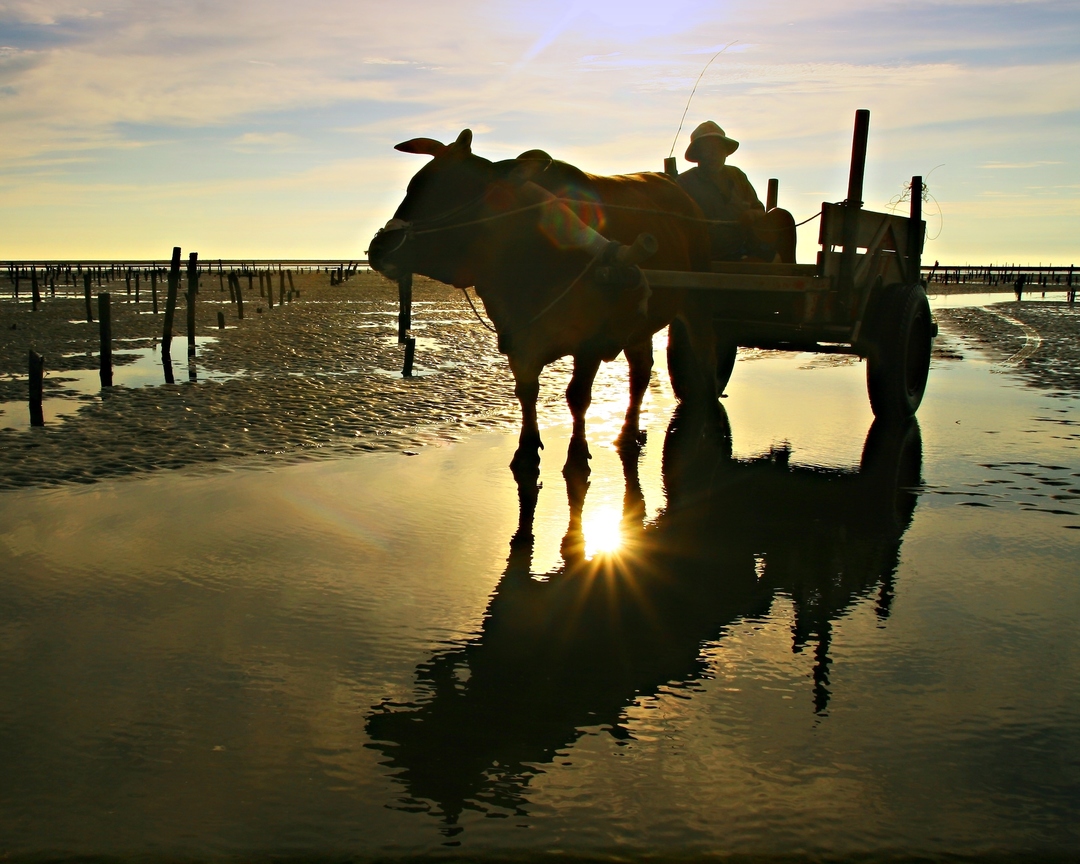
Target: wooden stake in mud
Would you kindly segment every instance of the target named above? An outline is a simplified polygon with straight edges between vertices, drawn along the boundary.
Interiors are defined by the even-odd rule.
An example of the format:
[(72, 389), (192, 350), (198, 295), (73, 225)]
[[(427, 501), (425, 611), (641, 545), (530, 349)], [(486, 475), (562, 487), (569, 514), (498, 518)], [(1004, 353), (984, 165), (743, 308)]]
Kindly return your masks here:
[(32, 267), (31, 270), (32, 292), (32, 308), (36, 313), (40, 305), (41, 299), (39, 289), (36, 267)]
[(243, 298), (241, 284), (238, 276), (234, 276), (235, 291), (235, 295), (237, 306), (238, 319), (243, 321), (244, 315)]
[(414, 337), (407, 337), (405, 341), (405, 354), (402, 375), (407, 378), (413, 376), (413, 366), (415, 354), (415, 343), (416, 341)]
[(766, 211), (770, 211), (776, 208), (778, 204), (778, 184), (779, 182), (777, 178), (770, 178), (768, 181)]
[(111, 387), (113, 383), (111, 349), (111, 311), (110, 304), (111, 298), (109, 293), (98, 294), (98, 305), (100, 336), (100, 378), (102, 387)]
[(174, 247), (173, 251), (168, 279), (168, 286), (162, 338), (162, 356), (169, 356), (171, 352), (172, 333), (180, 272), (180, 265), (181, 247)]
[(91, 281), (90, 274), (87, 272), (84, 276), (84, 297), (87, 323), (93, 323), (94, 321), (92, 311), (91, 288)]
[[(266, 290), (265, 295), (268, 302), (268, 308), (272, 310), (274, 307), (273, 288), (269, 272), (265, 274)], [(262, 285), (262, 276), (260, 276), (260, 289)]]
[(285, 302), (285, 278), (284, 271), (279, 271), (279, 305), (283, 305)]
[(195, 333), (195, 304), (198, 287), (198, 253), (192, 252), (189, 256), (187, 275), (188, 288), (187, 293), (187, 332), (188, 356), (194, 355), (196, 350)]
[(399, 280), (399, 305), (398, 328), (398, 344), (405, 344), (408, 332), (411, 328), (412, 277), (411, 273), (402, 276)]
[(158, 313), (158, 303), (157, 280), (157, 271), (156, 267), (151, 272), (151, 283), (152, 297), (153, 313), (156, 317)]
[(225, 329), (225, 320), (224, 313), (220, 309), (217, 313), (218, 327), (220, 329)]
[(138, 304), (140, 303), (140, 271), (136, 270), (134, 274), (135, 284), (135, 303)]
[(43, 391), (44, 357), (30, 349), (29, 354), (29, 410), (31, 426), (44, 426), (44, 420), (42, 403)]

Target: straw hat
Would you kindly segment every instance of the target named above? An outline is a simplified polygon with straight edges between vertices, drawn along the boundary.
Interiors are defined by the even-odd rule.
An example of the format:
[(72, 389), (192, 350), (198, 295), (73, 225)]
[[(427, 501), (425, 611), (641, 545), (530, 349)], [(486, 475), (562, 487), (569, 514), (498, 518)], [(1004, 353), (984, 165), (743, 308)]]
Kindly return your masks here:
[(692, 162), (699, 162), (699, 158), (696, 145), (698, 141), (707, 138), (720, 138), (726, 146), (728, 156), (739, 148), (739, 142), (727, 137), (723, 129), (712, 121), (705, 121), (692, 131), (690, 143), (685, 154), (685, 160)]

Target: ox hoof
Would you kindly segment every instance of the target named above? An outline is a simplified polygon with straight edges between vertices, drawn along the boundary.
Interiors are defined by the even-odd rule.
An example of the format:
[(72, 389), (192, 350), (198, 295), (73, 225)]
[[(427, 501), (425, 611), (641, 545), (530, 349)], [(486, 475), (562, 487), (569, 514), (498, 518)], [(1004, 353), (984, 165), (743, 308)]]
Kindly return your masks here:
[(587, 442), (584, 437), (571, 437), (567, 453), (567, 462), (578, 462), (591, 459), (591, 453)]
[(631, 424), (628, 422), (622, 429), (619, 435), (615, 440), (616, 449), (621, 452), (625, 450), (641, 449), (646, 442), (647, 434), (645, 430), (640, 429), (636, 423)]
[(511, 460), (510, 467), (515, 477), (527, 480), (530, 476), (538, 474), (541, 459), (538, 445), (529, 446), (520, 445)]

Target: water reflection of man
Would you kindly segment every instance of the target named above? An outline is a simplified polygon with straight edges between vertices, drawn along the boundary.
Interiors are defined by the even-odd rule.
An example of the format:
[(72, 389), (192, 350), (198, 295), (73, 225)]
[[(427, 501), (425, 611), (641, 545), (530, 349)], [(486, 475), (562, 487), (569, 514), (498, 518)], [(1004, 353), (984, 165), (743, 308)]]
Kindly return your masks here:
[(778, 245), (773, 237), (762, 236), (764, 232), (776, 231), (766, 218), (766, 211), (745, 173), (736, 167), (726, 164), (726, 160), (739, 146), (739, 142), (726, 136), (724, 130), (712, 121), (704, 121), (693, 132), (684, 158), (698, 165), (678, 175), (677, 182), (698, 204), (708, 219), (728, 224), (712, 224), (709, 229), (714, 259), (734, 261), (751, 258), (772, 262), (778, 253)]

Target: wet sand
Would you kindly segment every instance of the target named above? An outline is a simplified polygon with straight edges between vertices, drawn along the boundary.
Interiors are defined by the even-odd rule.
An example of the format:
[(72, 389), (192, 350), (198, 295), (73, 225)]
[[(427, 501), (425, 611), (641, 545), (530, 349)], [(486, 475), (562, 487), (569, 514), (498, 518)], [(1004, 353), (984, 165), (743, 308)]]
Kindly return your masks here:
[[(239, 321), (214, 277), (207, 278), (197, 306), (199, 350), (193, 367), (188, 367), (182, 301), (178, 309), (172, 351), (176, 384), (102, 389), (96, 383), (98, 327), (84, 322), (82, 297), (45, 298), (38, 313), (25, 302), (0, 302), (0, 488), (79, 483), (200, 463), (308, 459), (369, 450), (413, 451), (429, 442), (457, 440), (474, 428), (515, 428), (518, 414), (508, 367), (458, 291), (420, 277), (414, 288), (414, 332), (417, 337), (416, 376), (413, 380), (400, 377), (403, 352), (396, 339), (397, 287), (374, 272), (361, 272), (343, 285), (331, 286), (325, 273), (301, 274), (297, 280), (300, 298), (272, 309), (254, 292), (245, 291), (245, 321)], [(1062, 303), (1035, 300), (936, 310), (943, 332), (936, 345), (937, 358), (959, 358), (957, 344), (983, 353), (1008, 367), (1033, 387), (1066, 393), (1080, 390), (1080, 344), (1075, 337), (1078, 311)], [(134, 302), (113, 284), (114, 365), (120, 380), (126, 364), (138, 361), (147, 372), (139, 382), (164, 381), (158, 343), (163, 315), (151, 315), (145, 286), (141, 305)], [(46, 427), (30, 430), (26, 406), (26, 352), (32, 348), (46, 356)], [(541, 410), (560, 420), (569, 365), (564, 359), (542, 377)], [(852, 358), (821, 356), (807, 359), (812, 366), (856, 362)], [(605, 365), (598, 380), (621, 375), (622, 361)], [(225, 311), (228, 328), (217, 330), (217, 310)], [(743, 362), (763, 354), (743, 351)], [(78, 389), (72, 378), (82, 372)]]
[[(268, 457), (319, 458), (334, 452), (413, 449), (431, 440), (452, 440), (470, 429), (505, 425), (515, 420), (516, 406), (504, 359), (494, 352), (494, 337), (478, 324), (459, 291), (419, 278), (414, 287), (415, 379), (402, 379), (403, 348), (396, 341), (397, 288), (370, 271), (334, 287), (325, 274), (305, 274), (296, 279), (301, 298), (271, 309), (253, 292), (245, 291), (245, 320), (239, 321), (212, 278), (197, 302), (197, 335), (213, 341), (201, 345), (194, 365), (197, 382), (189, 382), (183, 307), (178, 307), (172, 352), (176, 384), (102, 390), (96, 383), (98, 327), (83, 322), (83, 299), (46, 299), (36, 314), (28, 304), (0, 300), (0, 400), (8, 410), (0, 418), (0, 429), (0, 488), (78, 482), (228, 459)], [(157, 364), (157, 381), (164, 382), (157, 343), (163, 317), (150, 315), (150, 303), (125, 303), (122, 283), (113, 289), (114, 364), (118, 377), (139, 349)], [(31, 347), (46, 357), (46, 427), (26, 429), (26, 355)], [(90, 393), (72, 390), (71, 375), (79, 370), (89, 371)], [(225, 311), (228, 327), (220, 332), (215, 321), (219, 309)], [(50, 410), (75, 411), (77, 415), (50, 419)], [(79, 403), (51, 401), (63, 395)]]

